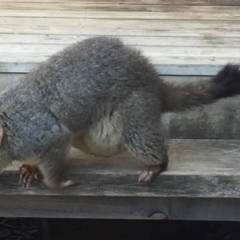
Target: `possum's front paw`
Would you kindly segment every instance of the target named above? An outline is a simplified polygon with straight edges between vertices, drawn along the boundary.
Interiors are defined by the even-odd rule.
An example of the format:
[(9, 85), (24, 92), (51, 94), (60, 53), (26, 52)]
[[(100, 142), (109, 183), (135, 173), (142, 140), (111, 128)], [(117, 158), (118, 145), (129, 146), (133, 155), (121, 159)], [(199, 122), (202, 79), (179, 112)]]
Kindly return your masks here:
[(36, 167), (38, 166), (33, 166), (26, 164), (22, 164), (19, 168), (20, 173), (20, 177), (19, 184), (23, 186), (24, 187), (29, 187), (31, 182), (32, 182), (33, 179), (37, 179), (39, 172), (38, 168)]

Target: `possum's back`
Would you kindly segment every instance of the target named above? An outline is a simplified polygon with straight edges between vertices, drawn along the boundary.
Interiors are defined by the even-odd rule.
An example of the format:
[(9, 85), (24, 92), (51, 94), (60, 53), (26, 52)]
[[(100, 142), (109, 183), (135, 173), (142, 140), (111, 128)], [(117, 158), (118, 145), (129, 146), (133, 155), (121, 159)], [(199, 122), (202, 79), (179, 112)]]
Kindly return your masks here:
[(103, 108), (107, 106), (112, 105), (124, 98), (124, 96), (135, 89), (146, 88), (146, 85), (155, 85), (158, 78), (157, 74), (150, 63), (136, 50), (131, 49), (115, 38), (98, 37), (88, 39), (70, 46), (54, 55), (26, 76), (21, 91), (27, 101), (35, 100), (35, 102), (43, 104), (62, 120), (75, 128), (77, 128), (75, 119), (82, 119), (79, 125), (83, 125), (84, 122), (89, 123), (92, 117), (96, 118), (97, 115), (103, 112)]

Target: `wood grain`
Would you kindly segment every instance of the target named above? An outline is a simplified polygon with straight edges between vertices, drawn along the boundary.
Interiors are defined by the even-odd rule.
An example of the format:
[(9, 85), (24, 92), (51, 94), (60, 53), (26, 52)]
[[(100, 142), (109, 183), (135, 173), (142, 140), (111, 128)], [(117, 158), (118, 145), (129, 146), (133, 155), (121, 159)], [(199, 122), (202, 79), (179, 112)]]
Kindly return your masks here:
[(161, 19), (170, 20), (177, 19), (184, 20), (188, 19), (190, 20), (194, 19), (205, 20), (218, 20), (223, 19), (226, 21), (235, 20), (239, 20), (238, 8), (235, 6), (228, 6), (224, 7), (220, 6), (209, 6), (171, 5), (140, 5), (136, 4), (131, 7), (127, 8), (125, 3), (124, 5), (117, 4), (118, 8), (115, 7), (114, 3), (109, 4), (110, 8), (106, 10), (106, 4), (98, 4), (95, 9), (87, 9), (81, 4), (75, 2), (75, 4), (78, 4), (79, 8), (75, 9), (69, 9), (69, 3), (65, 2), (66, 6), (67, 5), (65, 9), (57, 10), (58, 6), (57, 3), (53, 4), (51, 8), (49, 5), (40, 4), (42, 5), (37, 4), (35, 9), (27, 9), (19, 7), (19, 5), (15, 3), (11, 8), (6, 8), (6, 9), (2, 6), (2, 2), (0, 2), (0, 18), (12, 17), (16, 17), (20, 18), (22, 17), (41, 18), (46, 18), (79, 19), (83, 18), (86, 19), (143, 19), (147, 20), (154, 19)]
[[(221, 46), (217, 47), (184, 47), (156, 46), (153, 47), (140, 45), (135, 48), (142, 50), (143, 53), (154, 65), (159, 74), (168, 75), (215, 75), (218, 70), (224, 65), (229, 62), (234, 63), (239, 63), (239, 51), (237, 47), (226, 47), (222, 48)], [(6, 44), (0, 44), (0, 53), (2, 56), (0, 64), (0, 72), (26, 73), (33, 69), (33, 68), (56, 52), (64, 48), (67, 45), (61, 45), (31, 44), (33, 45), (25, 44)]]
[(152, 62), (159, 73), (166, 75), (213, 75), (227, 62), (239, 62), (240, 47), (239, 43), (240, 33), (238, 7), (228, 6), (211, 6), (210, 1), (198, 1), (199, 4), (205, 2), (209, 5), (195, 6), (196, 1), (191, 1), (193, 5), (187, 5), (188, 1), (179, 1), (177, 7), (163, 1), (125, 1), (121, 2), (113, 1), (44, 1), (40, 4), (36, 1), (8, 1), (2, 0), (0, 4), (0, 41), (0, 53), (2, 57), (0, 63), (0, 72), (25, 73), (57, 51), (78, 40), (82, 40), (91, 36), (104, 35), (121, 37), (128, 44), (139, 48)]
[[(28, 72), (34, 66), (47, 58), (52, 54), (66, 46), (58, 43), (57, 38), (62, 34), (69, 36), (86, 36), (103, 34), (108, 35), (113, 35), (125, 38), (127, 43), (142, 50), (145, 55), (150, 58), (159, 73), (173, 75), (214, 75), (219, 68), (228, 62), (239, 62), (239, 48), (238, 43), (239, 31), (239, 24), (235, 21), (231, 25), (221, 22), (210, 23), (169, 21), (165, 25), (158, 24), (156, 20), (151, 21), (151, 26), (144, 20), (115, 20), (111, 20), (106, 24), (99, 22), (107, 20), (95, 20), (91, 19), (86, 21), (81, 19), (74, 23), (63, 22), (59, 19), (35, 20), (31, 22), (28, 18), (17, 19), (11, 18), (5, 20), (4, 25), (0, 26), (1, 31), (5, 37), (5, 43), (1, 44), (1, 48), (0, 52), (2, 56), (0, 66), (0, 72)], [(59, 35), (52, 38), (56, 40), (53, 44), (48, 45), (43, 42), (42, 44), (32, 43), (22, 43), (20, 39), (23, 39), (25, 34), (29, 37), (31, 33), (36, 38), (40, 33), (40, 37), (54, 32)], [(96, 27), (96, 21), (102, 26), (107, 25), (101, 29)], [(13, 38), (7, 43), (9, 38), (8, 33)], [(194, 38), (198, 40), (185, 40)], [(80, 25), (81, 31), (77, 31)], [(18, 40), (17, 35), (22, 37)], [(137, 29), (140, 24), (142, 27)], [(225, 37), (228, 30), (227, 38)], [(28, 38), (28, 42), (32, 41)], [(135, 46), (134, 42), (138, 42)], [(152, 40), (145, 40), (150, 38)], [(133, 37), (131, 41), (129, 39)]]
[(95, 0), (87, 1), (75, 1), (73, 0), (69, 1), (63, 0), (51, 1), (47, 0), (41, 1), (41, 4), (38, 3), (40, 2), (35, 0), (27, 1), (19, 1), (17, 0), (13, 1), (1, 0), (1, 8), (9, 9), (17, 7), (21, 9), (21, 8), (30, 10), (35, 9), (49, 8), (53, 8), (53, 6), (59, 10), (63, 10), (70, 9), (76, 10), (77, 7), (80, 7), (86, 10), (94, 9), (107, 10), (122, 9), (126, 10), (129, 9), (138, 11), (140, 6), (145, 11), (152, 7), (154, 10), (156, 6), (169, 5), (178, 5), (176, 6), (182, 5), (213, 6), (239, 6), (240, 4), (239, 0), (167, 0), (169, 1), (163, 0), (147, 0), (149, 1), (144, 0), (138, 1), (139, 0), (123, 1), (125, 0), (117, 1), (113, 1), (109, 0), (99, 1)]
[(177, 19), (167, 20), (163, 20), (127, 19), (75, 19), (72, 21), (69, 19), (64, 20), (60, 18), (34, 18), (34, 21), (27, 17), (13, 17), (9, 18), (4, 18), (4, 22), (0, 23), (1, 34), (49, 34), (56, 33), (54, 34), (74, 35), (78, 34), (83, 35), (109, 35), (122, 36), (120, 35), (129, 36), (185, 36), (189, 37), (200, 36), (226, 36), (226, 32), (229, 37), (240, 37), (239, 28), (240, 30), (239, 21), (235, 20), (231, 21), (225, 21), (221, 19), (217, 20), (209, 21), (200, 20), (192, 18), (192, 20), (181, 20)]
[[(211, 60), (215, 58), (210, 57), (207, 62), (205, 58), (186, 57), (182, 57), (184, 56), (174, 58), (170, 57), (162, 57), (160, 58), (152, 56), (150, 61), (153, 63), (156, 70), (159, 74), (164, 75), (177, 75), (181, 76), (186, 75), (210, 76), (214, 75), (227, 63), (234, 63), (239, 64), (239, 58), (219, 58), (217, 63)], [(6, 54), (4, 56), (5, 61), (0, 62), (0, 73), (27, 73), (34, 68), (38, 66), (38, 64), (47, 59), (50, 55), (30, 54), (23, 54), (19, 53), (14, 55), (14, 60), (12, 55)], [(158, 62), (159, 59), (162, 62)]]
[[(127, 45), (132, 46), (139, 47), (137, 46), (150, 47), (195, 47), (226, 48), (239, 48), (239, 37), (230, 37), (227, 35), (220, 37), (212, 35), (207, 35), (205, 36), (199, 36), (189, 38), (186, 36), (177, 36), (173, 37), (161, 36), (118, 36)], [(83, 35), (79, 34), (73, 35), (61, 35), (52, 33), (47, 35), (41, 34), (34, 35), (32, 34), (0, 34), (0, 44), (14, 44), (13, 47), (20, 46), (18, 45), (23, 44), (23, 48), (26, 44), (30, 45), (49, 45), (49, 47), (53, 46), (61, 45), (62, 47), (84, 40), (88, 38), (102, 35)]]
[(205, 139), (240, 139), (240, 119), (239, 121), (240, 112), (238, 107), (239, 105), (240, 97), (237, 96), (226, 100), (222, 100), (217, 103), (203, 107), (198, 108), (179, 114), (168, 114), (164, 116), (163, 120), (164, 126), (168, 129), (170, 138)]

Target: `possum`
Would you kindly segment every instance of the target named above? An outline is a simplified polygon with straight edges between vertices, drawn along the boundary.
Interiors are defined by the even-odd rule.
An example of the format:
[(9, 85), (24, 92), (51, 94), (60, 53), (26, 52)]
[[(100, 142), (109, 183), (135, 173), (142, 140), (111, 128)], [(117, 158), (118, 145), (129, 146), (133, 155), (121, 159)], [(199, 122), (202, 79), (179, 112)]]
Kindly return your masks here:
[(143, 167), (139, 172), (139, 182), (149, 182), (161, 172), (166, 170), (168, 163), (168, 153), (166, 139), (164, 135), (161, 120), (162, 114), (169, 112), (179, 112), (215, 102), (220, 99), (234, 96), (240, 94), (240, 67), (236, 64), (226, 64), (213, 78), (196, 82), (175, 84), (166, 82), (161, 78), (149, 60), (137, 49), (127, 46), (119, 38), (103, 37), (93, 37), (73, 44), (58, 52), (32, 70), (18, 82), (0, 93), (0, 163), (2, 168), (15, 160), (21, 161), (20, 174), (20, 181), (23, 186), (29, 186), (32, 180), (40, 173), (43, 177), (43, 182), (48, 188), (55, 189), (65, 188), (75, 183), (71, 180), (62, 180), (62, 173), (69, 151), (72, 146), (90, 155), (108, 157), (127, 151), (134, 157), (143, 162)]

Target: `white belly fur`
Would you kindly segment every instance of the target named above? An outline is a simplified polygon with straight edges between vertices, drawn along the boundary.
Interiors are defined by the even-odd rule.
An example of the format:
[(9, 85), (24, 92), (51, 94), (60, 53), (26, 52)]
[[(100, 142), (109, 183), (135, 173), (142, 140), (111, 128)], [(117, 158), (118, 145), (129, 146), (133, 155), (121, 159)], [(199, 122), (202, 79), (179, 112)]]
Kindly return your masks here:
[(121, 138), (121, 129), (119, 129), (119, 124), (117, 124), (117, 117), (115, 116), (116, 117), (111, 117), (111, 119), (108, 117), (103, 118), (102, 120), (96, 123), (84, 134), (74, 139), (73, 144), (73, 146), (77, 148), (81, 151), (87, 154), (106, 157), (115, 155), (124, 151), (126, 149), (125, 148), (122, 143)]

